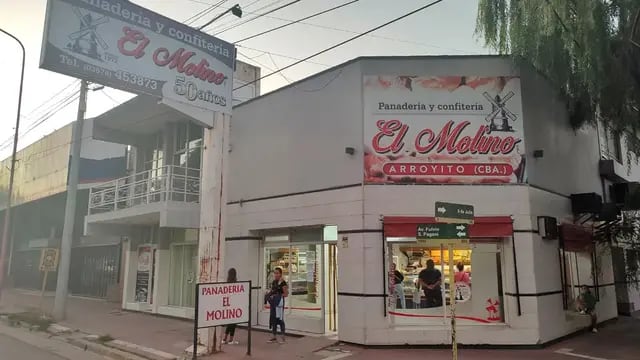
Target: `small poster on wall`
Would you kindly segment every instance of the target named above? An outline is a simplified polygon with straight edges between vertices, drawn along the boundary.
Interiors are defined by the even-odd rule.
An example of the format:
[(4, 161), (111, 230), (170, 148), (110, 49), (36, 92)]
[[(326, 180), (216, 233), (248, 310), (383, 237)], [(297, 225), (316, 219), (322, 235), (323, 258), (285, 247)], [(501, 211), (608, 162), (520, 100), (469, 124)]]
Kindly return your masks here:
[(144, 303), (149, 301), (149, 286), (151, 263), (151, 247), (147, 246), (143, 246), (138, 248), (137, 271), (136, 275), (135, 296), (135, 301)]

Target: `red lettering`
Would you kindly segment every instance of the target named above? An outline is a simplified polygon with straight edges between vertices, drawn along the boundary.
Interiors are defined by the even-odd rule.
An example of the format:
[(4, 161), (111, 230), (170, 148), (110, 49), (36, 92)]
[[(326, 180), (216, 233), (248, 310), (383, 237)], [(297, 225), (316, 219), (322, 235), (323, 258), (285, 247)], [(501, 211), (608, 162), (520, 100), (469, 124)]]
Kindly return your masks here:
[(222, 73), (219, 73), (209, 68), (209, 62), (202, 58), (197, 65), (195, 63), (189, 62), (191, 58), (195, 56), (195, 53), (181, 48), (172, 53), (166, 48), (157, 48), (153, 55), (153, 60), (155, 64), (162, 67), (167, 66), (171, 69), (175, 69), (179, 73), (183, 73), (187, 76), (189, 76), (218, 85), (222, 84), (228, 77)]
[[(470, 121), (464, 121), (457, 124), (453, 121), (448, 121), (436, 135), (433, 129), (427, 128), (419, 132), (415, 140), (415, 148), (418, 153), (426, 153), (434, 151), (439, 153), (446, 149), (448, 154), (464, 154), (468, 153), (475, 154), (508, 154), (512, 152), (517, 144), (521, 142), (521, 139), (510, 136), (503, 137), (497, 136), (490, 136), (488, 127), (484, 125), (480, 126), (474, 137), (466, 136), (460, 137), (463, 131), (470, 125)], [(389, 122), (381, 124), (386, 126), (380, 126), (380, 120), (377, 124), (381, 132), (374, 137), (374, 147), (378, 138), (385, 135), (389, 136), (395, 134), (399, 127), (397, 124), (387, 125)], [(388, 151), (390, 147), (384, 148), (381, 149)], [(379, 153), (385, 153), (380, 151), (376, 148)]]
[[(125, 35), (119, 39), (117, 43), (118, 49), (120, 53), (126, 56), (132, 56), (136, 58), (136, 59), (141, 58), (145, 54), (144, 50), (151, 41), (140, 31), (132, 29), (126, 26), (122, 28)], [(131, 43), (137, 45), (134, 49), (130, 50), (126, 48), (127, 43)]]
[[(383, 154), (388, 152), (397, 153), (403, 148), (404, 144), (403, 140), (409, 128), (409, 127), (398, 120), (378, 120), (376, 125), (380, 131), (372, 138), (372, 146), (377, 153)], [(390, 145), (382, 145), (381, 142), (386, 137), (391, 137), (393, 140)]]
[(234, 309), (224, 309), (220, 310), (206, 311), (205, 321), (214, 321), (232, 319), (238, 319), (242, 318), (243, 312), (241, 308)]

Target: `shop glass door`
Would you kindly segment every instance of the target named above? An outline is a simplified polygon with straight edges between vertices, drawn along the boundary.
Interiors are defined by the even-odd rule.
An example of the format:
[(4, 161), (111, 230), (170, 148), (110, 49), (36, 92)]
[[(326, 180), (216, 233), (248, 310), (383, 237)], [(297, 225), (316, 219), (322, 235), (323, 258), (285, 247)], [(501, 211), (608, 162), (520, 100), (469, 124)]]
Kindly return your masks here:
[(195, 307), (195, 279), (197, 263), (198, 249), (196, 244), (172, 244), (170, 250), (170, 267), (169, 290), (169, 305), (173, 306), (191, 308)]
[(285, 313), (314, 318), (322, 318), (322, 245), (312, 244), (295, 244), (297, 245), (279, 246), (265, 248), (265, 282), (269, 288), (274, 279), (272, 274), (276, 268), (281, 268), (283, 275), (283, 279), (287, 282), (289, 290), (289, 296), (286, 300)]

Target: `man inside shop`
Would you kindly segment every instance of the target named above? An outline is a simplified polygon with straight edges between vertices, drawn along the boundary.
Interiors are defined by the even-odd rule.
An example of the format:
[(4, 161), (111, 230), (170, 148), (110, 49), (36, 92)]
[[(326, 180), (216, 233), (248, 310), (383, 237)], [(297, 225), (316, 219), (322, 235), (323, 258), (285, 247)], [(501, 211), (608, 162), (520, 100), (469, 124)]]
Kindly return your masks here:
[(443, 306), (442, 305), (441, 278), (442, 276), (440, 271), (436, 268), (433, 260), (429, 259), (427, 262), (427, 267), (419, 273), (419, 280), (425, 294), (425, 306), (426, 308)]

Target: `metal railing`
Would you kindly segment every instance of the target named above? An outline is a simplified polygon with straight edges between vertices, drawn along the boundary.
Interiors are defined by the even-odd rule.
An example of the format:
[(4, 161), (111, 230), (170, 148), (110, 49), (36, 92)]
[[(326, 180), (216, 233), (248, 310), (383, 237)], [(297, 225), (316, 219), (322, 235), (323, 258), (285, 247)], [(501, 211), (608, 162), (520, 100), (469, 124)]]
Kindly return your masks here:
[(94, 186), (90, 190), (88, 215), (125, 209), (140, 205), (171, 201), (195, 203), (199, 202), (200, 192), (200, 169), (172, 166), (166, 166), (141, 172)]

